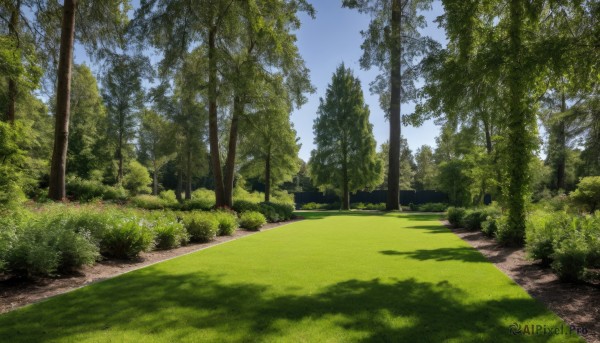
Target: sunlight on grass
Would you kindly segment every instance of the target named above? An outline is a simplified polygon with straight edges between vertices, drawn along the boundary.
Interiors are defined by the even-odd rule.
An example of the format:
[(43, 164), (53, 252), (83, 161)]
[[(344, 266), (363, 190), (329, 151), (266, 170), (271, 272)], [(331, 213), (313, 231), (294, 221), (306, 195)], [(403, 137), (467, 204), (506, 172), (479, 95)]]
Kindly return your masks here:
[(54, 341), (136, 341), (140, 342), (193, 341), (308, 341), (312, 342), (339, 341), (475, 342), (484, 341), (504, 342), (525, 341), (554, 342), (578, 341), (577, 336), (512, 336), (508, 327), (513, 323), (559, 326), (565, 324), (492, 265), (480, 254), (441, 225), (435, 215), (345, 213), (340, 215), (321, 213), (301, 213), (307, 220), (248, 237), (143, 269), (4, 315), (0, 317), (0, 340), (11, 342)]

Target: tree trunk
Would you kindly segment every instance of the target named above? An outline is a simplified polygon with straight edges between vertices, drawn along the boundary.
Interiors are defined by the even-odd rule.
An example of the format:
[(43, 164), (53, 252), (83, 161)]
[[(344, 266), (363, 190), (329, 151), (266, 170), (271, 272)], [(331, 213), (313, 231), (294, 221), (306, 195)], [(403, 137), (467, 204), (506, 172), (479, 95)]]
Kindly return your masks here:
[(523, 57), (523, 36), (524, 2), (520, 0), (511, 0), (509, 4), (510, 17), (509, 36), (509, 52), (508, 56), (509, 66), (508, 79), (509, 101), (508, 136), (508, 140), (513, 148), (508, 155), (508, 172), (509, 178), (508, 193), (509, 197), (508, 202), (509, 217), (508, 222), (511, 234), (506, 243), (521, 244), (525, 229), (525, 205), (527, 190), (527, 171), (531, 158), (531, 147), (533, 143), (529, 126), (535, 122), (533, 115), (528, 107), (526, 80)]
[(155, 159), (153, 162), (153, 190), (152, 194), (156, 196), (157, 194), (158, 196), (158, 173), (156, 161)]
[(233, 112), (230, 130), (228, 148), (228, 152), (225, 167), (224, 186), (225, 204), (227, 207), (231, 207), (233, 202), (233, 187), (234, 181), (235, 161), (237, 150), (237, 145), (239, 130), (239, 120), (243, 113), (244, 107), (243, 101), (239, 95), (234, 96)]
[(121, 128), (119, 131), (119, 139), (117, 148), (118, 168), (117, 183), (120, 184), (123, 182), (124, 174), (124, 167), (123, 146), (123, 134)]
[(482, 121), (484, 126), (486, 145), (486, 151), (488, 155), (491, 155), (493, 151), (493, 148), (491, 136), (491, 131), (490, 127), (489, 118), (484, 118)]
[(392, 39), (391, 56), (391, 73), (390, 77), (391, 83), (391, 95), (389, 119), (390, 125), (388, 176), (388, 184), (386, 210), (391, 211), (396, 210), (400, 210), (399, 191), (400, 167), (400, 147), (401, 125), (400, 114), (401, 92), (401, 68), (400, 64), (401, 52), (401, 37), (400, 33), (401, 27), (401, 0), (392, 0), (392, 11), (391, 34)]
[(62, 19), (60, 51), (58, 70), (57, 97), (55, 121), (54, 143), (49, 183), (49, 197), (60, 202), (66, 198), (65, 182), (68, 142), (70, 108), (71, 74), (73, 55), (75, 24), (75, 15), (77, 4), (77, 0), (65, 0), (63, 7), (63, 15)]
[(344, 167), (344, 169), (343, 174), (344, 172), (343, 181), (343, 188), (342, 193), (343, 191), (342, 202), (342, 210), (348, 210), (350, 209), (349, 190), (349, 184), (347, 172), (347, 167)]
[(187, 155), (186, 178), (186, 186), (185, 197), (186, 201), (191, 199), (192, 189), (192, 158), (191, 147), (188, 147)]
[(183, 200), (182, 194), (183, 184), (183, 175), (181, 165), (177, 173), (177, 179), (176, 194), (176, 198), (180, 204)]
[[(18, 89), (17, 88), (17, 81), (13, 78), (8, 79), (8, 100), (6, 118), (7, 122), (14, 123), (16, 116), (16, 105)], [(19, 25), (20, 10), (21, 4), (21, 0), (17, 0), (15, 5), (11, 12), (9, 28), (9, 37), (16, 40), (16, 48), (19, 55), (20, 55), (20, 51), (17, 50), (20, 48)]]
[[(564, 191), (566, 190), (566, 156), (567, 152), (566, 141), (566, 126), (565, 121), (562, 117), (557, 124), (557, 133), (558, 153), (556, 165), (557, 185), (557, 189)], [(564, 92), (561, 95), (561, 114), (564, 114), (567, 110), (566, 100)]]
[(270, 200), (271, 186), (271, 152), (269, 151), (268, 150), (265, 165), (265, 202), (269, 202)]
[(227, 202), (225, 201), (224, 186), (219, 150), (217, 99), (217, 83), (216, 30), (216, 26), (210, 30), (208, 39), (209, 79), (208, 85), (209, 105), (209, 141), (211, 165), (215, 184), (215, 195), (217, 208), (227, 207)]

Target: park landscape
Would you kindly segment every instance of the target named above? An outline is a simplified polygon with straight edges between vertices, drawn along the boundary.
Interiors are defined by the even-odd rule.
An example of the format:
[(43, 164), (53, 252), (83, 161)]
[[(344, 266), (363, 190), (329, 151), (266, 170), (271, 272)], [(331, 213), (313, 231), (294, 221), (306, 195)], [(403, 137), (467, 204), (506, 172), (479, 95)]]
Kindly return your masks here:
[[(600, 1), (570, 1), (294, 0), (76, 0), (54, 1), (0, 0), (0, 299), (0, 341), (13, 342), (248, 342), (514, 342), (600, 342)], [(308, 46), (303, 29), (324, 15), (319, 28), (356, 36), (348, 43), (361, 54), (356, 58)], [(431, 143), (411, 149), (423, 126)], [(327, 43), (324, 36), (308, 35), (310, 44)], [(354, 16), (336, 25), (333, 13)], [(406, 191), (419, 195), (407, 202)]]

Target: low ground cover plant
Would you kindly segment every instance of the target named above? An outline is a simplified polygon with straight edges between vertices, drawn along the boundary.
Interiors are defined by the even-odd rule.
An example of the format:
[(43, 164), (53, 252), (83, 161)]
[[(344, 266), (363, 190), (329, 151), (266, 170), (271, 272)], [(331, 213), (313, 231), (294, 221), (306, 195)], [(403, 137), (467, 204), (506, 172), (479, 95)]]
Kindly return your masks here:
[(262, 213), (255, 211), (248, 211), (240, 214), (240, 227), (249, 230), (257, 231), (267, 222), (265, 217)]

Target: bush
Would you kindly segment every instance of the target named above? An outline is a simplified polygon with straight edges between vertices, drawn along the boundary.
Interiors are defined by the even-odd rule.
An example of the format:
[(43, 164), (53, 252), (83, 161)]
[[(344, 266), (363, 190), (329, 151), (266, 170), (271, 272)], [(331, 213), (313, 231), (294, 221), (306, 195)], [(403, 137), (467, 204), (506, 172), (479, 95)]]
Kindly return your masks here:
[(463, 224), (466, 229), (475, 231), (476, 230), (482, 230), (482, 223), (490, 217), (494, 218), (500, 216), (500, 209), (493, 207), (486, 207), (467, 211), (463, 219)]
[(517, 246), (523, 244), (525, 236), (525, 232), (510, 226), (508, 221), (506, 220), (502, 222), (504, 224), (497, 227), (496, 237), (499, 242), (504, 245), (508, 245)]
[(172, 190), (167, 190), (159, 193), (159, 198), (165, 203), (166, 207), (173, 207), (178, 205), (178, 203), (175, 192)]
[(188, 211), (199, 210), (204, 211), (208, 211), (214, 208), (215, 204), (215, 200), (214, 199), (210, 200), (198, 198), (196, 199), (192, 198), (191, 200), (184, 200), (184, 202), (179, 206), (181, 210)]
[(447, 218), (450, 224), (454, 227), (461, 227), (463, 224), (463, 220), (466, 214), (466, 210), (464, 208), (456, 207), (449, 207), (447, 210)]
[(112, 221), (102, 236), (100, 247), (101, 252), (104, 256), (125, 259), (132, 259), (138, 256), (141, 251), (148, 251), (153, 247), (154, 239), (154, 233), (148, 226), (144, 225), (144, 222), (135, 216), (126, 216)]
[(229, 236), (233, 234), (236, 230), (238, 226), (237, 218), (235, 214), (227, 211), (218, 211), (214, 213), (216, 219), (218, 223), (218, 236)]
[(160, 213), (157, 215), (151, 216), (147, 218), (149, 227), (154, 231), (154, 238), (156, 249), (172, 249), (186, 244), (191, 239), (183, 224), (177, 221), (177, 217), (174, 215), (170, 215), (166, 213)]
[(600, 210), (600, 176), (594, 176), (592, 177), (585, 177), (581, 179), (578, 185), (576, 190), (570, 194), (570, 198), (572, 201), (591, 213), (593, 213), (597, 210)]
[(153, 182), (147, 169), (137, 161), (134, 160), (129, 163), (126, 175), (124, 177), (123, 182), (123, 186), (128, 190), (134, 195), (148, 193), (150, 193), (151, 189), (149, 185)]
[(533, 259), (540, 259), (543, 264), (550, 264), (553, 252), (553, 241), (555, 237), (555, 228), (557, 224), (554, 220), (557, 216), (553, 216), (548, 213), (541, 211), (532, 213), (528, 216), (526, 224), (526, 234), (525, 238), (527, 255)]
[[(265, 217), (267, 221), (272, 223), (286, 220), (290, 220), (293, 216), (294, 209), (293, 205), (280, 203), (263, 202), (258, 205), (258, 209)], [(246, 212), (245, 210), (241, 213)]]
[(494, 237), (497, 233), (499, 225), (500, 226), (505, 224), (502, 221), (502, 217), (496, 218), (498, 217), (493, 217), (489, 216), (481, 225), (481, 230), (485, 235), (489, 237)]
[(240, 219), (240, 226), (245, 229), (250, 230), (256, 231), (260, 229), (266, 222), (266, 218), (262, 213), (254, 211), (248, 211), (241, 214)]
[(20, 227), (14, 227), (10, 230), (4, 230), (3, 238), (9, 238), (10, 246), (5, 257), (5, 267), (15, 275), (32, 276), (42, 276), (53, 275), (57, 272), (68, 272), (84, 265), (93, 264), (99, 256), (98, 249), (90, 232), (84, 231), (76, 231), (70, 223), (71, 213), (58, 214), (54, 213), (42, 214), (38, 219), (31, 219), (19, 224)]
[(364, 210), (366, 209), (366, 205), (364, 203), (360, 202), (358, 203), (352, 203), (350, 204), (350, 208), (356, 209), (359, 210)]
[(182, 216), (184, 225), (189, 234), (192, 241), (199, 242), (207, 242), (213, 240), (216, 236), (219, 230), (219, 223), (213, 213), (203, 212), (189, 212), (191, 213), (186, 213)]
[(70, 198), (84, 202), (87, 202), (99, 199), (102, 199), (105, 193), (105, 187), (100, 181), (85, 180), (78, 177), (68, 177), (66, 184), (66, 190), (67, 194)]
[(257, 203), (245, 200), (234, 200), (233, 202), (232, 209), (238, 213), (241, 213), (249, 211), (260, 211), (260, 207), (259, 203)]
[(411, 203), (409, 207), (411, 211), (426, 212), (444, 212), (448, 209), (448, 205), (444, 203), (428, 203), (419, 205), (415, 205)]
[(316, 210), (321, 208), (321, 204), (318, 204), (314, 202), (309, 202), (311, 203), (308, 203), (301, 205), (300, 209), (303, 210)]
[(164, 200), (156, 196), (150, 195), (139, 195), (131, 198), (131, 203), (136, 207), (148, 210), (158, 210), (166, 208), (166, 204)]
[(386, 207), (386, 204), (384, 203), (375, 204), (371, 203), (367, 203), (365, 206), (366, 211), (367, 210), (371, 210), (384, 211)]
[(105, 186), (104, 191), (102, 198), (104, 200), (108, 200), (123, 201), (127, 200), (128, 196), (128, 193), (126, 189), (121, 186)]
[(555, 241), (553, 257), (552, 268), (562, 281), (575, 281), (583, 279), (585, 274), (586, 258), (588, 254), (588, 246), (584, 236), (581, 231), (570, 229), (563, 233), (563, 238), (556, 242)]

